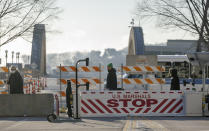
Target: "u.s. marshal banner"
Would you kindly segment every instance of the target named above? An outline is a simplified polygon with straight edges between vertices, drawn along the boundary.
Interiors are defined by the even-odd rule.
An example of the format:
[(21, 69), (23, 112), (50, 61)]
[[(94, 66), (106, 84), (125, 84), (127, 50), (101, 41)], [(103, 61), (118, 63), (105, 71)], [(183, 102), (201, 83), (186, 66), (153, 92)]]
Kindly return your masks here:
[(160, 92), (146, 91), (106, 91), (102, 92), (98, 91), (93, 92), (91, 91), (82, 91), (81, 94), (80, 113), (81, 117), (96, 117), (129, 116), (179, 116), (184, 115), (183, 98), (183, 93), (179, 91)]

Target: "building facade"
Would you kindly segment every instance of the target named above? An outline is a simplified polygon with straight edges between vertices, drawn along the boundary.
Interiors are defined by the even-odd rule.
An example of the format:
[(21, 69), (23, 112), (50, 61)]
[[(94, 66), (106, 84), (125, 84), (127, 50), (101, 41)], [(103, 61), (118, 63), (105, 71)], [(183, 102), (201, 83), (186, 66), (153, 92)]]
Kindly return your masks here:
[(144, 40), (143, 31), (141, 27), (137, 27), (133, 26), (134, 27), (131, 27), (129, 38), (128, 51), (128, 55), (143, 55), (145, 50), (144, 47)]
[(168, 40), (167, 43), (163, 44), (147, 45), (144, 44), (144, 38), (143, 31), (142, 27), (138, 26), (132, 26), (130, 30), (129, 40), (128, 45), (128, 55), (180, 55), (185, 54), (189, 52), (196, 52), (197, 40)]
[(34, 26), (33, 37), (32, 44), (31, 61), (31, 67), (36, 70), (40, 72), (39, 73), (42, 75), (45, 75), (46, 73), (46, 42), (45, 25), (43, 24), (37, 24)]
[(162, 45), (146, 45), (145, 48), (145, 54), (150, 55), (182, 55), (186, 54), (190, 52), (194, 52), (196, 51), (197, 41), (195, 40), (168, 40), (166, 44)]

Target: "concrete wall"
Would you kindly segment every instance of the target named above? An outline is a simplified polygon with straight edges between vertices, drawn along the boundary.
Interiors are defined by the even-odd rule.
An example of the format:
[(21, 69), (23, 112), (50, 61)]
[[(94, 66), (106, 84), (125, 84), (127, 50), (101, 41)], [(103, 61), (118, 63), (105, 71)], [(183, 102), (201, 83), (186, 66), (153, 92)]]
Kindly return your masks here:
[(157, 64), (157, 56), (155, 55), (127, 55), (126, 58), (126, 65), (129, 66), (144, 65), (156, 66)]
[(0, 117), (8, 117), (27, 116), (46, 116), (54, 111), (54, 99), (53, 94), (16, 94), (8, 95), (10, 94), (6, 94), (4, 95), (0, 95)]

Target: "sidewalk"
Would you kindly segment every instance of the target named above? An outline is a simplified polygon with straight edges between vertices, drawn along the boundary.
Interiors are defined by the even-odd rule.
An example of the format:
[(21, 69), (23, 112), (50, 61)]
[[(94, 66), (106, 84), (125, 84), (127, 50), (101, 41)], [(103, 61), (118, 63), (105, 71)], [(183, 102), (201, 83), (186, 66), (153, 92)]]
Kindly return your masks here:
[(54, 123), (50, 123), (45, 119), (47, 118), (23, 117), (0, 118), (0, 130), (3, 131), (59, 131), (70, 131), (68, 130), (75, 131), (201, 131), (209, 131), (209, 117), (131, 117), (97, 118), (83, 118), (80, 120), (68, 119), (66, 115)]
[(93, 118), (77, 120), (69, 119), (68, 120), (67, 116), (64, 118), (59, 118), (61, 119), (54, 123), (50, 123), (45, 119), (47, 118), (24, 117), (6, 118), (0, 118), (0, 130), (3, 131), (44, 131), (48, 130), (57, 131), (70, 131), (68, 130), (77, 131), (121, 131), (124, 125), (125, 121), (126, 120), (121, 120), (121, 118)]

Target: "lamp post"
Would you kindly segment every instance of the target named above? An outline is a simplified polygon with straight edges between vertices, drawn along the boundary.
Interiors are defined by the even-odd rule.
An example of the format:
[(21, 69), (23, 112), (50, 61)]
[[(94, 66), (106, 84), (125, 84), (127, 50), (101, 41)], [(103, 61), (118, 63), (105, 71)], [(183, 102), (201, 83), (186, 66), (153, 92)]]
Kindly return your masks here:
[(17, 62), (17, 51), (16, 53), (16, 64)]
[(16, 63), (19, 63), (19, 58), (20, 52), (17, 52), (16, 55), (16, 60), (17, 58)]
[(14, 52), (13, 50), (12, 53), (12, 64), (13, 64)]
[(8, 50), (5, 50), (5, 54), (6, 62), (6, 68), (7, 66), (7, 62), (8, 54)]
[(16, 62), (17, 64), (17, 59), (18, 53), (16, 51)]
[(75, 73), (76, 79), (76, 114), (75, 119), (80, 119), (80, 117), (78, 115), (78, 87), (81, 85), (78, 85), (78, 68), (77, 67), (79, 62), (85, 61), (86, 62), (86, 66), (90, 65), (89, 64), (89, 58), (85, 58), (87, 59), (78, 60), (76, 63), (76, 73), (75, 71), (76, 75)]
[(28, 64), (30, 64), (30, 56), (28, 56)]

